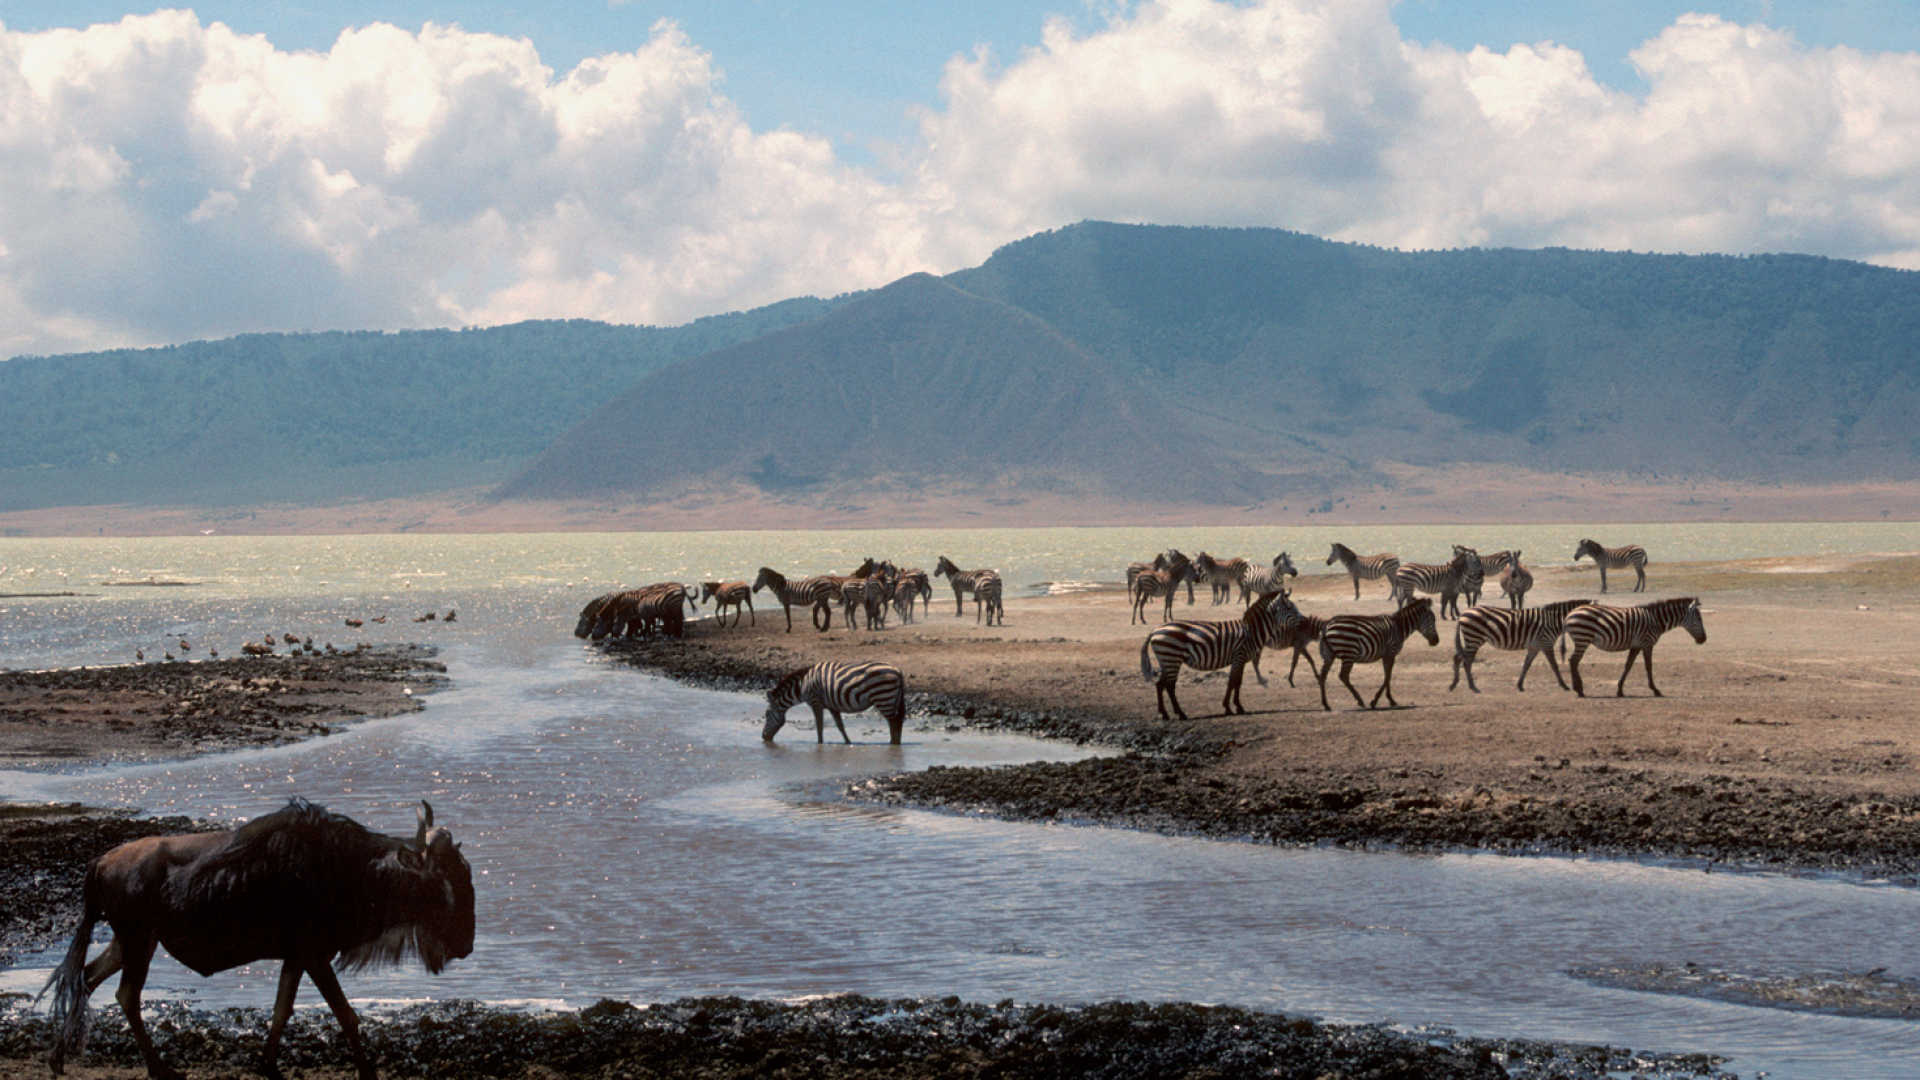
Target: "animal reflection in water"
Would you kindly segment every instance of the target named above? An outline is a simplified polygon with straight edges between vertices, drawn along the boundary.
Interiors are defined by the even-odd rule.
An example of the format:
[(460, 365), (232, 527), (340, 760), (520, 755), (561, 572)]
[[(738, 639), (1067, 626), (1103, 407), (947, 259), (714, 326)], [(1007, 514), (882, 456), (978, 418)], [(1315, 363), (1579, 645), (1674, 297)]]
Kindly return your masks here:
[[(275, 1060), (302, 974), (310, 978), (337, 1017), (362, 1080), (376, 1075), (360, 1036), (357, 1018), (333, 971), (334, 961), (347, 970), (399, 962), (411, 953), (436, 975), (449, 961), (470, 955), (476, 930), (471, 868), (446, 828), (434, 827), (431, 807), (422, 801), (411, 840), (379, 835), (343, 816), (297, 798), (286, 807), (228, 831), (149, 837), (124, 843), (93, 860), (84, 882), (84, 913), (65, 958), (49, 980), (55, 1041), (48, 1060), (56, 1076), (84, 1040), (88, 998), (115, 970), (122, 973), (116, 995), (152, 1078), (180, 1075), (161, 1061), (140, 1016), (140, 995), (156, 945), (203, 976), (267, 958), (284, 961), (261, 1063), (264, 1074), (278, 1076)], [(115, 937), (97, 958), (86, 962), (93, 926), (103, 919)]]

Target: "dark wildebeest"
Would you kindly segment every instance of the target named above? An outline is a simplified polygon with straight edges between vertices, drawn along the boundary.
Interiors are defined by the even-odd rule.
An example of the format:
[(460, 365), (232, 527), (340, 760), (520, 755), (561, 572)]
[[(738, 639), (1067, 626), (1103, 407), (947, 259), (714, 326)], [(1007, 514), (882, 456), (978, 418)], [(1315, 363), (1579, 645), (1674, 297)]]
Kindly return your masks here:
[[(397, 962), (414, 953), (432, 973), (472, 952), (475, 924), (471, 869), (447, 829), (433, 827), (431, 807), (421, 802), (416, 834), (409, 840), (375, 834), (348, 818), (297, 798), (285, 808), (228, 831), (141, 838), (121, 845), (93, 860), (84, 882), (84, 913), (65, 958), (49, 979), (55, 1040), (48, 1061), (56, 1076), (84, 1040), (88, 996), (115, 971), (123, 972), (116, 995), (152, 1078), (179, 1076), (160, 1060), (140, 1016), (140, 996), (156, 944), (203, 977), (260, 959), (284, 960), (261, 1064), (263, 1074), (275, 1077), (278, 1046), (303, 972), (317, 986), (342, 1028), (362, 1080), (377, 1075), (359, 1035), (356, 1015), (341, 988), (332, 965), (348, 970)], [(92, 963), (85, 961), (93, 927), (104, 918), (115, 937)]]

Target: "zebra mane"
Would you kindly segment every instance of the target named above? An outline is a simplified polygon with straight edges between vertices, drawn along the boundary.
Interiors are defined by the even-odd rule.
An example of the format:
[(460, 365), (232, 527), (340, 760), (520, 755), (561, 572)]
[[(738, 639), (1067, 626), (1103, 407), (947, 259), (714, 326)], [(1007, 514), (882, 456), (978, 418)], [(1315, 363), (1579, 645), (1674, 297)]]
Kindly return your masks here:
[(810, 671), (812, 667), (804, 667), (792, 671), (782, 676), (768, 692), (768, 701), (774, 701), (784, 691), (792, 691)]
[(1659, 619), (1663, 625), (1676, 624), (1684, 615), (1687, 609), (1698, 602), (1698, 597), (1680, 597), (1651, 602), (1641, 606)]

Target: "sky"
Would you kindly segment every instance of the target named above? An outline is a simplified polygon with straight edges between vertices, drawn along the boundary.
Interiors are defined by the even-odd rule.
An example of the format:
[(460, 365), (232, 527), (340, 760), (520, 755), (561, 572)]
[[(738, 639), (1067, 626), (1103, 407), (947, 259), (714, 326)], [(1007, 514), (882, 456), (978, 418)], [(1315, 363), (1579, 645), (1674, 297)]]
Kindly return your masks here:
[(977, 264), (1003, 243), (1080, 220), (1274, 227), (1401, 249), (1495, 246), (1732, 253), (1795, 251), (1920, 270), (1920, 4), (1912, 0), (1613, 0), (980, 0), (964, 5), (778, 0), (585, 0), (539, 5), (394, 0), (213, 2), (190, 9), (132, 8), (102, 0), (6, 0), (0, 25), (0, 357), (165, 344), (245, 332), (481, 326), (545, 317), (666, 325), (806, 294), (827, 296)]

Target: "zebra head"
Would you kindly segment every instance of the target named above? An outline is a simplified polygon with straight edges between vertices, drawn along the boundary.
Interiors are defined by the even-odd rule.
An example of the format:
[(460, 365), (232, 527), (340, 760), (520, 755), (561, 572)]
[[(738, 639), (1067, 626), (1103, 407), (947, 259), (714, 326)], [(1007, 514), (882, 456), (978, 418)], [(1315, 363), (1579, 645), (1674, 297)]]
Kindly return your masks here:
[(1572, 557), (1572, 561), (1577, 562), (1585, 555), (1591, 554), (1597, 563), (1602, 561), (1601, 556), (1602, 548), (1597, 542), (1591, 539), (1584, 539), (1579, 542)]
[(1698, 599), (1691, 599), (1684, 613), (1680, 624), (1693, 638), (1697, 644), (1704, 644), (1707, 636)]
[(937, 557), (936, 568), (933, 576), (952, 576), (960, 573), (959, 569), (947, 556), (941, 555)]
[(1202, 551), (1192, 560), (1192, 572), (1197, 577), (1203, 577), (1209, 575), (1217, 567), (1217, 562), (1209, 553)]
[(1342, 544), (1336, 542), (1331, 545), (1330, 552), (1326, 559), (1326, 565), (1331, 565), (1340, 560), (1343, 550), (1346, 550)]
[(1412, 629), (1419, 632), (1426, 640), (1430, 647), (1439, 645), (1439, 637), (1431, 597), (1422, 597), (1410, 602), (1401, 609), (1400, 615), (1411, 617)]
[(701, 582), (700, 587), (699, 602), (704, 603), (716, 595), (722, 583), (716, 582)]
[(1275, 557), (1272, 564), (1277, 573), (1283, 575), (1297, 577), (1298, 573), (1288, 553), (1284, 551)]
[(765, 588), (770, 588), (777, 594), (784, 588), (786, 581), (785, 577), (769, 567), (762, 566), (760, 569), (753, 586), (753, 591), (757, 592)]

